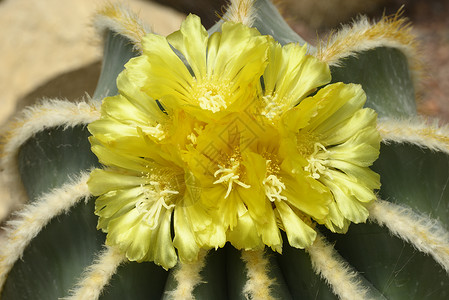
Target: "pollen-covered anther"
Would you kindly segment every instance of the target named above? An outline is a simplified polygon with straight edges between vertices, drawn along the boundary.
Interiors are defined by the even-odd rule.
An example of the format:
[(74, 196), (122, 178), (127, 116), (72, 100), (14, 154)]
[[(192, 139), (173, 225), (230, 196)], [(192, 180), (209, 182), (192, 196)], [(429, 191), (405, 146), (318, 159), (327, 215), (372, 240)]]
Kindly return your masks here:
[(326, 166), (329, 155), (329, 151), (320, 143), (314, 143), (314, 151), (308, 159), (309, 165), (304, 168), (304, 170), (311, 173), (311, 177), (315, 179), (320, 179), (321, 175), (325, 175), (331, 179), (333, 178), (331, 174)]
[(229, 97), (229, 90), (226, 84), (218, 83), (207, 82), (205, 83), (197, 84), (195, 88), (196, 92), (198, 104), (202, 109), (208, 110), (214, 113), (218, 112), (223, 109), (227, 109), (227, 101), (226, 101)]
[(216, 177), (216, 178), (221, 174), (220, 178), (218, 180), (214, 181), (214, 184), (224, 183), (226, 184), (227, 182), (228, 188), (226, 194), (224, 198), (227, 198), (232, 190), (233, 184), (234, 183), (244, 188), (250, 188), (251, 186), (242, 182), (239, 180), (240, 176), (239, 172), (240, 168), (240, 162), (236, 160), (233, 156), (230, 160), (230, 167), (227, 168), (221, 165), (218, 165), (218, 170), (214, 173), (214, 177)]
[(277, 100), (277, 95), (271, 96), (273, 95), (266, 95), (262, 97), (264, 103), (263, 104), (264, 106), (261, 112), (261, 114), (270, 120), (274, 119), (282, 113), (284, 107), (281, 102), (280, 104)]
[(265, 193), (269, 200), (272, 202), (284, 200), (288, 200), (286, 196), (281, 195), (282, 191), (286, 189), (285, 185), (276, 175), (272, 174), (268, 176), (263, 180), (263, 184), (265, 189)]
[(187, 134), (187, 139), (194, 145), (198, 144), (197, 143), (197, 139), (200, 134), (201, 134), (204, 129), (204, 127), (195, 127), (192, 132), (188, 135)]
[(278, 164), (272, 159), (267, 159), (266, 163), (267, 167), (267, 175), (263, 181), (263, 185), (265, 190), (265, 194), (270, 201), (272, 202), (284, 200), (288, 200), (286, 196), (281, 195), (282, 191), (286, 189), (285, 185), (280, 179), (277, 175), (280, 169)]
[(160, 123), (155, 126), (153, 126), (147, 129), (147, 133), (154, 137), (155, 138), (159, 140), (163, 140), (166, 136), (161, 124)]
[(144, 214), (143, 220), (144, 220), (150, 225), (151, 229), (155, 229), (158, 225), (159, 217), (163, 208), (169, 210), (175, 207), (175, 204), (167, 204), (167, 202), (171, 202), (170, 198), (174, 195), (180, 194), (178, 191), (171, 190), (167, 188), (162, 188), (160, 182), (154, 181), (150, 181), (148, 185), (141, 185), (144, 194), (144, 198), (138, 201), (135, 206), (138, 212)]

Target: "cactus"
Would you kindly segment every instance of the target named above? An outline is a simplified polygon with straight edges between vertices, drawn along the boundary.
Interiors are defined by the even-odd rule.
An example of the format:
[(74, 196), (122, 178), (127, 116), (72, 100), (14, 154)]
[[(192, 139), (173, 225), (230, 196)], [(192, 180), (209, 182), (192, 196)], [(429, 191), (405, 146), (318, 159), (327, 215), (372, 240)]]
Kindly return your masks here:
[[(372, 23), (362, 16), (315, 46), (307, 45), (285, 22), (269, 0), (232, 1), (222, 19), (206, 32), (195, 16), (189, 15), (179, 31), (166, 38), (152, 34), (136, 16), (120, 5), (107, 5), (96, 18), (96, 27), (106, 36), (102, 73), (93, 97), (78, 103), (52, 99), (25, 110), (4, 138), (2, 164), (17, 201), (30, 200), (8, 220), (0, 253), (0, 299), (213, 299), (372, 299), (392, 298), (445, 299), (449, 296), (449, 192), (449, 130), (416, 114), (415, 89), (423, 72), (409, 24), (397, 14)], [(204, 154), (205, 147), (221, 139), (224, 148), (233, 145), (226, 164)], [(202, 91), (193, 103), (181, 89), (186, 86), (169, 80), (177, 76)], [(215, 163), (213, 171), (201, 173), (193, 162)], [(201, 65), (201, 57), (194, 54), (207, 45), (208, 65)], [(230, 125), (238, 131), (238, 139), (222, 135)], [(230, 64), (220, 68), (219, 56)], [(196, 192), (209, 196), (194, 200)], [(226, 88), (221, 85), (231, 77)]]

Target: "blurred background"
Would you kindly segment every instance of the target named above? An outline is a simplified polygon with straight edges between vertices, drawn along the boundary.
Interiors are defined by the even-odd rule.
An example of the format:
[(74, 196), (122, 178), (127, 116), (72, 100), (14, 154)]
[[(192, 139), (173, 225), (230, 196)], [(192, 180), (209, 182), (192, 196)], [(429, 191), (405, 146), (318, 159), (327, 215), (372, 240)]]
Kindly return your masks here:
[[(79, 99), (87, 94), (92, 95), (96, 85), (101, 66), (102, 44), (91, 25), (94, 12), (102, 5), (103, 1), (79, 0), (42, 0), (38, 1), (20, 0), (0, 0), (0, 105), (0, 134), (5, 130), (7, 122), (15, 112), (45, 97), (56, 98)], [(445, 123), (449, 122), (449, 107), (448, 103), (449, 85), (449, 0), (364, 0), (283, 0), (275, 2), (291, 27), (310, 43), (314, 44), (318, 37), (324, 38), (330, 29), (349, 22), (359, 14), (365, 14), (374, 19), (378, 19), (384, 14), (393, 14), (404, 5), (404, 15), (413, 23), (414, 31), (421, 42), (423, 58), (426, 66), (424, 82), (419, 93), (419, 111), (423, 114), (438, 118)], [(147, 24), (151, 25), (154, 32), (166, 35), (178, 29), (185, 15), (191, 12), (200, 16), (206, 28), (210, 27), (224, 13), (225, 0), (157, 0), (153, 1), (137, 0), (125, 1)], [(7, 197), (0, 197), (0, 222), (6, 213), (4, 206)], [(5, 194), (0, 185), (0, 196)]]

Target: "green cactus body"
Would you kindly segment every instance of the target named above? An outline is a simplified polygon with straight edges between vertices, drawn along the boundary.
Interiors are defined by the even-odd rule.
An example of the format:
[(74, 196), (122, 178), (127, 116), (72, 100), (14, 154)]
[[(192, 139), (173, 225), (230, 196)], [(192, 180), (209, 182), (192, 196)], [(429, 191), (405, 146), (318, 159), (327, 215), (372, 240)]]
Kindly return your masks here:
[[(375, 110), (379, 116), (378, 129), (383, 139), (379, 157), (371, 168), (380, 175), (382, 185), (372, 206), (367, 206), (370, 213), (367, 223), (351, 224), (346, 234), (331, 233), (323, 224), (314, 227), (318, 233), (314, 243), (301, 249), (290, 246), (288, 236), (283, 232), (282, 255), (267, 247), (264, 251), (239, 251), (228, 242), (223, 248), (200, 251), (196, 261), (179, 263), (167, 271), (152, 262), (129, 261), (114, 247), (103, 247), (107, 235), (96, 228), (98, 219), (95, 215), (95, 200), (87, 189), (87, 174), (94, 168), (102, 168), (97, 158), (92, 152), (87, 124), (99, 118), (101, 99), (118, 94), (116, 79), (127, 61), (141, 52), (141, 35), (129, 30), (120, 21), (132, 19), (132, 14), (122, 13), (117, 6), (111, 6), (116, 18), (109, 17), (123, 30), (107, 31), (102, 74), (91, 102), (78, 104), (56, 101), (39, 106), (29, 111), (12, 131), (4, 149), (4, 167), (14, 166), (8, 175), (20, 177), (30, 203), (11, 220), (6, 231), (6, 245), (13, 244), (19, 239), (24, 252), (17, 253), (5, 246), (0, 248), (0, 299), (96, 299), (229, 299), (372, 299), (447, 299), (449, 295), (449, 236), (448, 232), (449, 208), (449, 131), (423, 121), (416, 113), (414, 83), (419, 75), (408, 27), (399, 18), (385, 18), (377, 24), (369, 24), (364, 18), (337, 34), (327, 43), (307, 51), (330, 65), (332, 82), (354, 83), (362, 85), (367, 97), (366, 106)], [(224, 18), (257, 28), (262, 35), (271, 35), (282, 44), (306, 43), (289, 28), (276, 9), (268, 0), (253, 1), (231, 1), (229, 12)], [(67, 113), (75, 115), (74, 119), (45, 121), (38, 118)], [(40, 203), (51, 203), (55, 215), (45, 221), (45, 206), (39, 207)], [(221, 21), (209, 30), (209, 34), (220, 30)], [(40, 230), (23, 228), (24, 224)], [(25, 133), (26, 126), (35, 127)]]

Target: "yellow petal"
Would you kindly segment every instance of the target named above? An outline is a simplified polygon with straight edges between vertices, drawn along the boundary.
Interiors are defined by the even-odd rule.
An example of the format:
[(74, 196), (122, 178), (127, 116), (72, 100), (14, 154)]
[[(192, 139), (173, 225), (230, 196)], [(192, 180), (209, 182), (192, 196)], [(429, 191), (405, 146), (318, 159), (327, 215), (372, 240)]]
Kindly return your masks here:
[(219, 223), (218, 218), (213, 218), (212, 221), (213, 221), (208, 227), (203, 230), (195, 232), (198, 243), (201, 248), (215, 248), (215, 249), (224, 247), (226, 240), (226, 231), (224, 227)]
[(333, 232), (340, 233), (346, 233), (348, 229), (350, 223), (342, 214), (337, 206), (336, 202), (331, 202), (329, 206), (329, 213), (326, 217), (326, 218), (322, 220), (318, 220), (319, 223), (324, 225)]
[(323, 145), (334, 145), (343, 143), (352, 137), (358, 132), (363, 129), (367, 127), (376, 128), (377, 124), (377, 114), (374, 110), (367, 108), (359, 110), (349, 118), (337, 124), (333, 127), (326, 131), (322, 128), (318, 128), (317, 131), (320, 132), (320, 140)]
[(272, 248), (272, 250), (277, 252), (282, 253), (282, 237), (280, 233), (279, 229), (277, 225), (275, 215), (273, 210), (269, 210), (263, 219), (253, 219), (257, 229), (258, 235), (261, 237), (264, 244)]
[(96, 169), (91, 172), (90, 177), (88, 181), (89, 190), (93, 196), (98, 196), (107, 192), (111, 190), (116, 190), (124, 188), (130, 188), (134, 187), (139, 186), (146, 183), (146, 179), (139, 176), (135, 176), (135, 174), (122, 174), (115, 171)]
[(169, 95), (181, 100), (179, 101), (189, 102), (189, 97), (191, 94), (191, 87), (193, 83), (193, 79), (192, 76), (182, 61), (173, 51), (165, 38), (154, 34), (149, 34), (143, 38), (142, 42), (144, 49), (144, 54), (147, 58), (149, 63), (149, 67), (146, 75), (148, 79), (145, 83), (144, 88), (148, 95), (154, 99), (160, 99), (165, 96)]
[(167, 37), (168, 42), (175, 48), (181, 52), (186, 59), (193, 71), (196, 78), (200, 80), (206, 76), (206, 50), (208, 38), (208, 34), (204, 27), (201, 25), (201, 21), (199, 17), (191, 14), (189, 14), (181, 26), (180, 30), (173, 33)]
[(190, 262), (196, 260), (198, 256), (199, 247), (198, 246), (190, 224), (192, 224), (185, 212), (183, 206), (176, 206), (174, 214), (174, 230), (175, 234), (173, 244), (178, 250), (179, 257), (182, 262)]
[(175, 249), (173, 245), (171, 234), (171, 220), (172, 210), (167, 210), (161, 215), (160, 226), (155, 230), (157, 233), (157, 237), (151, 239), (151, 246), (148, 255), (157, 265), (161, 265), (164, 269), (168, 269), (174, 267), (177, 262), (177, 255)]
[[(320, 132), (317, 132), (318, 134), (331, 128), (350, 117), (358, 110), (362, 108), (366, 100), (366, 97), (360, 85), (351, 84), (335, 83), (326, 86), (318, 91), (316, 95), (303, 100), (298, 106), (298, 110), (303, 110), (307, 112), (311, 110), (316, 112), (310, 120), (308, 126), (304, 127), (304, 130), (313, 132), (319, 128)], [(309, 116), (310, 112), (306, 115)]]
[(290, 245), (297, 248), (303, 249), (311, 245), (316, 237), (316, 231), (304, 223), (304, 221), (300, 219), (287, 204), (283, 202), (276, 202), (276, 208), (278, 211), (281, 219)]
[[(332, 199), (328, 189), (322, 186), (318, 189), (313, 188), (306, 179), (306, 175), (303, 173), (292, 177), (287, 175), (283, 177), (283, 181), (286, 186), (284, 194), (287, 198), (288, 203), (289, 203), (303, 212), (315, 218), (320, 219), (325, 217), (328, 213), (328, 206)], [(315, 181), (314, 185), (321, 185), (321, 183)]]
[(146, 254), (149, 247), (149, 239), (147, 238), (140, 241), (140, 243), (135, 243), (131, 249), (130, 247), (134, 239), (136, 234), (140, 234), (144, 231), (149, 237), (151, 233), (150, 227), (142, 221), (142, 217), (137, 210), (133, 209), (128, 212), (110, 221), (108, 227), (108, 233), (106, 243), (112, 246), (118, 246), (122, 251), (126, 252), (128, 259), (135, 261), (141, 261)]
[(365, 222), (369, 214), (369, 213), (365, 206), (343, 186), (336, 184), (331, 180), (325, 178), (320, 179), (329, 187), (332, 192), (334, 196), (335, 201), (339, 210), (344, 217), (352, 222), (357, 223)]
[(376, 198), (372, 188), (367, 187), (363, 182), (358, 182), (357, 179), (352, 179), (347, 175), (343, 173), (333, 170), (330, 171), (330, 176), (333, 182), (338, 185), (345, 188), (342, 188), (346, 193), (355, 197), (358, 201), (363, 202), (370, 202), (375, 200)]
[(251, 216), (254, 218), (263, 218), (266, 214), (268, 210), (272, 210), (271, 205), (266, 198), (262, 183), (265, 177), (267, 164), (265, 158), (258, 154), (250, 151), (246, 151), (243, 155), (243, 165), (245, 166), (246, 172), (247, 182), (251, 187), (247, 189), (239, 189), (240, 196), (250, 212)]
[[(153, 241), (149, 238), (153, 232), (148, 224), (146, 224), (142, 220), (130, 229), (126, 237), (122, 236), (122, 239), (118, 241), (118, 243), (122, 249), (127, 242), (126, 251), (126, 255), (129, 260), (134, 261), (141, 262), (145, 260), (145, 257), (148, 253), (150, 246)], [(115, 231), (111, 231), (108, 235), (114, 236)], [(121, 226), (122, 223), (113, 224), (112, 226)], [(124, 231), (127, 229), (122, 227), (121, 230)]]
[(120, 137), (127, 137), (138, 136), (137, 129), (121, 123), (111, 119), (107, 118), (108, 119), (101, 119), (93, 122), (88, 125), (88, 129), (90, 133), (103, 142), (108, 142)]
[(279, 105), (284, 105), (288, 108), (292, 108), (308, 95), (319, 87), (329, 82), (331, 78), (329, 67), (327, 64), (310, 55), (306, 55), (307, 45), (301, 46), (297, 44), (288, 44), (283, 47), (277, 42), (272, 41), (269, 56), (269, 63), (264, 73), (265, 95), (271, 95), (275, 101), (279, 102)]
[(346, 161), (334, 160), (328, 160), (327, 166), (343, 172), (349, 176), (353, 181), (358, 182), (362, 184), (372, 190), (380, 188), (380, 175), (373, 171), (367, 167), (360, 167), (351, 163)]
[(330, 158), (332, 159), (346, 161), (351, 163), (362, 167), (366, 167), (371, 166), (373, 162), (377, 159), (379, 155), (380, 141), (380, 137), (378, 132), (376, 128), (368, 127), (361, 130), (356, 134), (344, 143), (337, 146), (332, 147), (328, 149)]
[(237, 225), (233, 229), (227, 232), (227, 239), (236, 249), (253, 250), (262, 250), (265, 246), (261, 238), (257, 233), (257, 229), (252, 218), (248, 212), (238, 218)]
[[(142, 87), (144, 87), (146, 83), (146, 76), (144, 79), (140, 78), (137, 80), (138, 75), (134, 70), (128, 70), (126, 69), (118, 75), (117, 80), (117, 86), (120, 93), (125, 98), (144, 114), (148, 116), (147, 121), (160, 121), (166, 119), (167, 115), (163, 113), (155, 100), (146, 93), (142, 91)], [(129, 68), (130, 61), (125, 67), (128, 66)], [(138, 67), (135, 68), (139, 70)]]
[(257, 82), (264, 71), (267, 59), (268, 41), (266, 37), (261, 36), (256, 29), (247, 27), (240, 23), (235, 23), (225, 22), (222, 26), (222, 32), (214, 33), (209, 40), (207, 62), (208, 74), (214, 77), (228, 80), (233, 82), (246, 84), (249, 82)]
[(138, 172), (143, 172), (147, 173), (149, 171), (148, 166), (151, 163), (144, 159), (134, 156), (122, 153), (115, 151), (109, 147), (106, 147), (99, 143), (95, 137), (91, 137), (90, 141), (92, 145), (91, 149), (94, 154), (99, 158), (99, 162), (104, 165), (113, 166), (128, 170), (130, 172), (134, 172), (137, 176)]
[[(99, 219), (108, 219), (112, 217), (117, 217), (126, 212), (134, 208), (136, 203), (141, 199), (142, 195), (142, 189), (139, 185), (139, 187), (127, 189), (116, 190), (112, 190), (98, 197), (95, 202), (95, 214), (101, 217)], [(101, 226), (102, 229), (106, 229), (106, 227)]]

